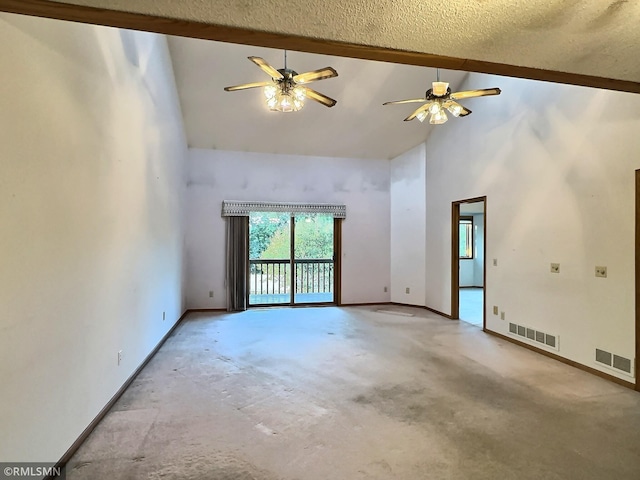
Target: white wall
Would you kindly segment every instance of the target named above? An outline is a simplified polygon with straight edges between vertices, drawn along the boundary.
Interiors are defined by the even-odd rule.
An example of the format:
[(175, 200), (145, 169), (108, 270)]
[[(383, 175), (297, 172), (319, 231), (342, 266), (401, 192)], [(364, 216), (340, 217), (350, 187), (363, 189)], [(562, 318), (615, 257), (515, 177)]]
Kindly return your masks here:
[[(189, 175), (187, 191), (187, 308), (226, 308), (225, 275), (225, 223), (221, 215), (222, 200), (340, 203), (347, 205), (347, 217), (343, 224), (342, 302), (347, 303), (389, 302), (389, 293), (384, 293), (384, 287), (390, 284), (389, 160), (369, 160), (265, 154), (197, 149), (189, 149)], [(210, 290), (214, 290), (214, 298), (209, 297)]]
[(475, 285), (474, 259), (460, 259), (459, 267), (459, 287), (471, 287)]
[[(391, 161), (391, 188), (390, 192), (391, 214), (390, 224), (391, 228), (391, 302), (425, 306), (425, 239), (426, 231), (425, 216), (426, 186), (426, 147), (423, 143)], [(405, 293), (408, 287), (410, 294)]]
[[(634, 359), (634, 170), (640, 167), (640, 96), (546, 83), (471, 74), (462, 88), (502, 87), (502, 96), (468, 100), (464, 103), (475, 112), (465, 119), (452, 119), (427, 140), (427, 279), (426, 300), (429, 307), (450, 313), (450, 214), (452, 201), (487, 195), (487, 321), (488, 329), (504, 334), (508, 332), (508, 323), (491, 314), (491, 306), (498, 305), (508, 320), (560, 335), (560, 355), (595, 368), (594, 349), (598, 347), (630, 359)], [(608, 279), (594, 278), (595, 265), (607, 265), (609, 273)], [(550, 274), (550, 262), (560, 262), (561, 274)], [(603, 369), (630, 381), (626, 375)], [(492, 259), (498, 259), (498, 267), (492, 266)]]
[[(165, 37), (5, 14), (0, 15), (0, 225), (0, 304), (3, 310), (0, 319), (0, 461), (57, 461), (71, 445), (183, 312), (182, 274), (184, 233), (181, 219), (184, 195), (186, 146)], [(123, 350), (123, 364), (117, 365), (117, 350)]]

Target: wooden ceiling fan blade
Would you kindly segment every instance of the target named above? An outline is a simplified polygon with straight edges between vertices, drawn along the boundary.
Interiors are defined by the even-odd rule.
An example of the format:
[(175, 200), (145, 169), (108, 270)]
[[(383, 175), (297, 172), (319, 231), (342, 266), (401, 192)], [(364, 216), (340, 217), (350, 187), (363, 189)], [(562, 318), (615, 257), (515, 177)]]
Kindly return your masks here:
[(273, 82), (267, 81), (263, 81), (265, 82), (257, 82), (244, 84), (233, 86), (225, 87), (224, 90), (227, 91), (235, 91), (249, 89), (254, 88), (265, 87), (271, 85), (273, 85)]
[(404, 119), (404, 121), (410, 121), (417, 117), (417, 116), (423, 112), (426, 112), (432, 104), (434, 102), (430, 102), (424, 105), (423, 105), (414, 111), (414, 112)]
[(251, 56), (247, 58), (258, 66), (273, 79), (281, 79), (285, 77), (276, 69), (270, 65), (263, 59), (259, 57)]
[(325, 68), (316, 70), (299, 74), (294, 76), (293, 79), (296, 83), (300, 84), (304, 84), (312, 82), (330, 78), (337, 77), (338, 75), (337, 71), (331, 67), (327, 67)]
[(427, 98), (419, 98), (417, 99), (411, 99), (396, 101), (392, 101), (383, 103), (383, 105), (401, 104), (414, 103), (420, 103), (427, 102)]
[(314, 90), (309, 88), (305, 88), (305, 95), (309, 98), (322, 104), (328, 107), (333, 107), (337, 102), (337, 101), (329, 97)]
[(476, 97), (495, 95), (499, 95), (501, 92), (500, 88), (488, 88), (490, 89), (485, 89), (465, 91), (452, 93), (449, 98), (453, 100), (457, 100)]

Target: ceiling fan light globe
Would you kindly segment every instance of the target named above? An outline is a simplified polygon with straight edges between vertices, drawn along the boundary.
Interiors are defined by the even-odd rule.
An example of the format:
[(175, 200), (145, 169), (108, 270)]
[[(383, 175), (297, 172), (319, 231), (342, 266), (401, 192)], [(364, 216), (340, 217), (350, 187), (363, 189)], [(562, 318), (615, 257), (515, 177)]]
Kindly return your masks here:
[(440, 102), (436, 101), (435, 101), (429, 106), (428, 111), (430, 114), (434, 115), (440, 112), (442, 109)]
[(278, 102), (277, 98), (274, 96), (272, 97), (267, 99), (266, 102), (267, 105), (270, 110), (275, 111), (277, 110), (277, 106)]
[(429, 123), (435, 125), (443, 124), (447, 122), (448, 118), (444, 110), (440, 110), (440, 111), (434, 114), (432, 114)]
[(421, 122), (425, 122), (423, 121), (427, 118), (428, 114), (426, 111), (422, 111), (416, 115), (416, 118)]
[(295, 97), (293, 101), (294, 111), (298, 111), (302, 109), (304, 106), (304, 102), (301, 100)]
[(264, 94), (266, 99), (268, 100), (275, 97), (277, 94), (278, 88), (274, 85), (267, 85), (264, 89)]
[(278, 103), (278, 110), (285, 113), (293, 111), (294, 106), (292, 98), (288, 95), (284, 94), (281, 94)]
[(306, 97), (306, 90), (304, 87), (298, 86), (293, 89), (293, 97), (301, 102), (303, 102)]
[(267, 100), (267, 104), (270, 110), (287, 113), (301, 110), (304, 106), (304, 101), (298, 98), (290, 91), (279, 91), (275, 96)]
[(463, 112), (463, 108), (461, 105), (457, 104), (453, 105), (451, 105), (447, 108), (451, 114), (455, 116), (455, 117), (459, 117), (459, 115)]

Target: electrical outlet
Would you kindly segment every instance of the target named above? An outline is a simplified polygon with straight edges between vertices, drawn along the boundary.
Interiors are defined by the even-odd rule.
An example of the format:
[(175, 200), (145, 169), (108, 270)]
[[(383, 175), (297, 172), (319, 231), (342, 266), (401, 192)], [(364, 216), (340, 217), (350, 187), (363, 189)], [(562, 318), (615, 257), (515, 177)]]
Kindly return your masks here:
[(560, 269), (560, 264), (558, 263), (551, 263), (550, 265), (550, 269), (551, 273), (559, 273)]
[(499, 310), (498, 306), (493, 306), (493, 313), (494, 315), (498, 315), (499, 314)]
[(497, 259), (493, 259), (493, 266), (497, 266), (498, 265), (498, 261)]
[(214, 298), (214, 291), (209, 291), (209, 296), (210, 298)]
[(385, 285), (384, 290), (385, 293), (388, 292), (388, 287), (386, 286)]
[(595, 276), (597, 277), (606, 278), (607, 276), (607, 267), (605, 266), (596, 266), (595, 269)]
[(503, 310), (500, 314), (500, 316), (501, 320), (505, 320), (505, 313)]
[(406, 294), (410, 294), (410, 288), (408, 287), (406, 287), (405, 292)]
[(162, 320), (165, 321), (166, 319), (166, 313), (167, 312), (163, 311)]
[(121, 364), (122, 360), (122, 350), (119, 350), (117, 353), (117, 365), (119, 366)]

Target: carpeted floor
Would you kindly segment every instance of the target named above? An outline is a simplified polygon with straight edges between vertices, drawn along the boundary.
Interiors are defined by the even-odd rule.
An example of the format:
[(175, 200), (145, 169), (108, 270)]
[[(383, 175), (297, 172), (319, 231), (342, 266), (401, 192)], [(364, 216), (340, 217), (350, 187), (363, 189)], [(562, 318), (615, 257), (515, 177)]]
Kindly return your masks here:
[(296, 480), (358, 479), (399, 480), (568, 480), (640, 479), (640, 394), (491, 336), (466, 323), (448, 320), (419, 309), (388, 307), (415, 314), (411, 317), (375, 311), (375, 307), (262, 309), (235, 314), (190, 314), (68, 464), (67, 479)]

